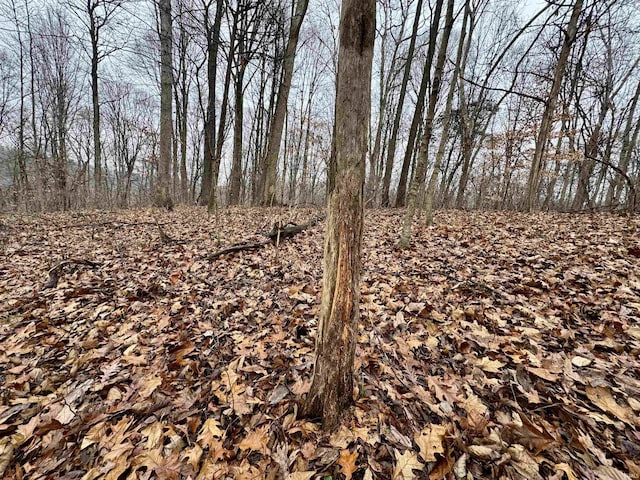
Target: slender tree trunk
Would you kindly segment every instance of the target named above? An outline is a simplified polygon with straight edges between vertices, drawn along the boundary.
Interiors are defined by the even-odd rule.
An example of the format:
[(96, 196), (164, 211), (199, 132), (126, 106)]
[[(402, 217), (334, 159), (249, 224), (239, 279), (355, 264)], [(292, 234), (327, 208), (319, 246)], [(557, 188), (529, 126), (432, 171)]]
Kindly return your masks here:
[(230, 49), (226, 68), (219, 122), (218, 127), (218, 132), (216, 138), (216, 148), (212, 163), (212, 172), (211, 189), (208, 204), (208, 212), (214, 211), (217, 206), (217, 190), (222, 151), (224, 143), (224, 132), (226, 127), (229, 93), (231, 81), (232, 61), (234, 54), (234, 50), (233, 46), (235, 41), (236, 31), (236, 25), (234, 24), (231, 34), (230, 43)]
[(580, 210), (584, 207), (585, 203), (591, 204), (592, 199), (589, 196), (589, 184), (595, 165), (595, 159), (598, 154), (598, 146), (600, 139), (600, 135), (605, 118), (609, 108), (608, 97), (601, 107), (601, 109), (598, 120), (589, 138), (585, 147), (585, 156), (584, 161), (579, 164), (578, 186), (576, 192), (573, 202), (572, 208), (575, 210)]
[(444, 0), (437, 0), (430, 28), (427, 57), (423, 71), (423, 75), (416, 103), (416, 107), (410, 128), (397, 191), (395, 207), (399, 208), (404, 206), (409, 172), (419, 126), (422, 120), (422, 115), (425, 104), (425, 98), (431, 77), (431, 69), (435, 50), (435, 46), (437, 39), (441, 13)]
[(172, 72), (172, 31), (171, 0), (159, 0), (160, 23), (161, 83), (160, 128), (158, 176), (155, 203), (160, 206), (172, 209), (173, 203), (170, 193), (171, 184), (170, 177), (172, 158), (173, 127), (172, 120), (172, 87), (173, 83)]
[(425, 201), (425, 221), (427, 225), (433, 225), (433, 204), (436, 186), (444, 155), (449, 136), (449, 129), (451, 118), (451, 110), (453, 98), (459, 74), (465, 42), (466, 27), (469, 14), (469, 10), (465, 9), (458, 47), (456, 57), (456, 61), (449, 88), (444, 111), (442, 131), (438, 149), (431, 176), (428, 183)]
[(397, 107), (394, 118), (392, 130), (388, 145), (384, 173), (381, 204), (385, 207), (390, 206), (390, 201), (389, 194), (398, 134), (407, 87), (410, 76), (412, 63), (419, 26), (419, 22), (422, 9), (423, 0), (418, 0), (407, 54), (407, 58), (404, 69), (399, 95)]
[(453, 12), (455, 0), (448, 0), (447, 7), (445, 25), (439, 47), (438, 56), (432, 82), (427, 113), (425, 119), (421, 142), (416, 163), (416, 171), (410, 185), (407, 201), (407, 208), (404, 216), (401, 234), (399, 244), (399, 248), (408, 248), (410, 243), (411, 227), (416, 208), (418, 190), (423, 186), (425, 180), (429, 147), (432, 132), (436, 106), (440, 90), (449, 39), (453, 24)]
[[(626, 120), (622, 138), (622, 147), (620, 153), (618, 164), (619, 169), (626, 174), (633, 149), (631, 144), (635, 113), (640, 97), (640, 81), (637, 86), (629, 108), (628, 115)], [(622, 185), (623, 179), (621, 175), (616, 174), (609, 188), (607, 195), (607, 204), (619, 203), (622, 190)]]
[(90, 21), (91, 53), (91, 88), (92, 96), (93, 116), (92, 120), (93, 124), (94, 164), (94, 189), (96, 202), (99, 202), (102, 188), (102, 171), (101, 148), (100, 123), (99, 83), (98, 74), (99, 53), (98, 46), (98, 33), (94, 15), (90, 14)]
[(209, 10), (208, 6), (205, 11), (205, 25), (207, 37), (207, 76), (208, 98), (205, 122), (204, 127), (204, 147), (203, 170), (202, 184), (200, 200), (200, 204), (204, 205), (208, 203), (210, 199), (213, 186), (213, 166), (215, 154), (214, 144), (216, 140), (215, 127), (216, 80), (218, 51), (220, 40), (220, 31), (223, 9), (223, 0), (217, 0), (216, 5), (216, 11), (213, 26), (209, 27), (208, 19)]
[[(240, 195), (242, 179), (242, 160), (243, 120), (243, 81), (245, 69), (243, 62), (236, 73), (234, 92), (234, 100), (235, 115), (234, 124), (233, 145), (232, 166), (230, 174), (229, 194), (228, 203), (233, 206), (240, 202)], [(244, 62), (244, 60), (239, 61)]]
[(557, 63), (554, 70), (554, 74), (551, 88), (544, 110), (536, 143), (533, 161), (529, 174), (527, 189), (527, 205), (528, 211), (533, 211), (535, 207), (538, 193), (538, 188), (544, 157), (548, 135), (551, 130), (553, 122), (553, 117), (564, 74), (565, 68), (571, 49), (576, 37), (578, 20), (583, 6), (583, 0), (575, 0), (571, 16), (565, 33), (563, 42)]
[[(469, 117), (464, 81), (462, 77), (458, 79), (459, 86), (459, 106), (460, 120), (461, 140), (460, 144), (462, 157), (462, 167), (455, 204), (456, 208), (463, 208), (464, 196), (469, 177), (472, 161), (473, 140), (472, 135), (473, 125)], [(460, 70), (464, 77), (475, 25), (475, 19), (471, 17), (471, 25), (460, 67)], [(465, 5), (465, 15), (469, 16), (471, 15), (468, 1)]]
[[(25, 138), (25, 126), (26, 122), (25, 101), (26, 96), (25, 87), (25, 51), (20, 22), (17, 12), (15, 1), (11, 1), (11, 6), (13, 17), (15, 24), (19, 50), (19, 79), (20, 85), (19, 89), (20, 93), (18, 136), (18, 147), (17, 158), (19, 173), (19, 190), (18, 194), (27, 200), (29, 187), (26, 163)], [(36, 100), (32, 98), (34, 104)]]
[(284, 56), (282, 81), (279, 87), (274, 117), (270, 127), (269, 134), (268, 147), (264, 164), (264, 193), (262, 201), (264, 205), (271, 205), (275, 199), (276, 187), (277, 167), (283, 128), (292, 78), (299, 33), (308, 5), (308, 0), (297, 0), (295, 13), (291, 20), (290, 32)]
[(353, 401), (353, 373), (359, 315), (362, 229), (363, 225), (363, 192), (365, 175), (368, 127), (371, 107), (371, 74), (375, 28), (375, 0), (343, 0), (341, 18), (335, 120), (336, 169), (335, 184), (329, 199), (325, 246), (322, 303), (316, 345), (315, 364), (311, 388), (303, 408), (306, 416), (322, 418), (324, 429), (330, 430), (336, 427), (342, 413)]

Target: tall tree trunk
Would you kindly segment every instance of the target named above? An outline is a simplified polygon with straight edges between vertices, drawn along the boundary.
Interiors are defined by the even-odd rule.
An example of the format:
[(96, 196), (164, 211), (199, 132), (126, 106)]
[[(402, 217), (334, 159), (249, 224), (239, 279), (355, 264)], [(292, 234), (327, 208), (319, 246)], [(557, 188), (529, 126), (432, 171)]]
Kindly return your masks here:
[(437, 39), (441, 13), (444, 0), (437, 0), (430, 28), (429, 37), (429, 44), (427, 53), (427, 57), (423, 71), (423, 75), (417, 99), (416, 106), (410, 129), (399, 181), (398, 186), (395, 205), (397, 209), (405, 205), (405, 199), (410, 167), (416, 142), (416, 138), (419, 126), (422, 120), (422, 115), (425, 104), (425, 98), (428, 86), (431, 79), (431, 70)]
[(207, 39), (207, 76), (208, 98), (205, 122), (204, 125), (204, 147), (203, 170), (202, 184), (200, 200), (200, 205), (205, 205), (209, 202), (211, 195), (213, 179), (213, 167), (215, 152), (214, 146), (216, 138), (215, 133), (215, 113), (216, 91), (217, 60), (218, 56), (220, 30), (223, 10), (223, 0), (217, 0), (216, 5), (216, 11), (212, 28), (208, 24), (209, 12), (209, 5), (205, 10), (205, 24)]
[(465, 8), (465, 12), (456, 55), (456, 61), (450, 84), (445, 106), (444, 117), (441, 136), (437, 153), (432, 172), (427, 187), (425, 203), (425, 220), (427, 225), (433, 225), (433, 204), (437, 180), (440, 172), (445, 151), (449, 136), (449, 129), (451, 118), (451, 110), (453, 98), (460, 70), (464, 48), (467, 21), (469, 16), (469, 9)]
[(243, 92), (244, 74), (246, 66), (246, 59), (240, 58), (235, 80), (234, 93), (234, 105), (235, 111), (233, 141), (232, 168), (230, 173), (228, 203), (234, 206), (240, 202), (240, 197), (242, 180), (243, 122)]
[[(20, 85), (19, 89), (20, 97), (19, 114), (18, 137), (18, 147), (17, 158), (19, 173), (19, 193), (26, 201), (28, 198), (28, 192), (29, 188), (28, 181), (28, 176), (26, 164), (25, 137), (25, 126), (26, 122), (25, 101), (26, 96), (25, 87), (25, 50), (22, 36), (21, 21), (18, 16), (16, 4), (12, 0), (11, 8), (15, 25), (19, 51), (19, 79)], [(32, 98), (34, 104), (36, 100)]]
[(157, 186), (155, 202), (159, 206), (172, 208), (173, 202), (170, 193), (170, 175), (172, 160), (173, 127), (172, 122), (172, 87), (173, 83), (172, 72), (172, 33), (171, 0), (159, 0), (160, 25), (161, 85), (160, 120), (159, 158)]
[[(457, 208), (463, 208), (464, 196), (469, 177), (472, 162), (473, 140), (472, 135), (473, 127), (473, 123), (469, 117), (468, 111), (468, 107), (463, 76), (464, 76), (473, 35), (475, 28), (475, 16), (470, 18), (471, 24), (469, 33), (461, 62), (460, 69), (462, 75), (458, 82), (458, 89), (461, 139), (460, 143), (462, 158), (462, 167), (455, 204)], [(471, 16), (470, 7), (468, 0), (465, 5), (465, 15)]]
[(277, 167), (283, 128), (292, 78), (299, 33), (308, 5), (308, 0), (297, 0), (296, 10), (291, 20), (289, 36), (284, 56), (282, 81), (279, 87), (274, 117), (270, 126), (268, 144), (264, 165), (264, 172), (263, 205), (271, 205), (275, 199)]
[[(627, 173), (628, 167), (633, 149), (632, 144), (632, 131), (634, 127), (634, 121), (635, 113), (640, 97), (640, 82), (638, 82), (636, 89), (629, 108), (622, 137), (622, 146), (619, 157), (618, 167), (623, 173)], [(609, 188), (607, 195), (607, 204), (619, 203), (622, 190), (622, 185), (623, 179), (620, 174), (616, 174)]]
[(573, 201), (572, 209), (576, 210), (580, 210), (584, 207), (585, 203), (591, 204), (591, 199), (589, 195), (589, 182), (595, 166), (602, 127), (609, 108), (609, 99), (607, 98), (602, 105), (598, 120), (589, 138), (585, 147), (585, 156), (584, 161), (579, 164), (578, 186)]
[(216, 208), (218, 203), (217, 194), (217, 190), (222, 151), (224, 143), (224, 133), (226, 126), (230, 86), (231, 82), (232, 62), (234, 55), (234, 44), (237, 31), (235, 22), (231, 30), (230, 42), (230, 47), (225, 74), (225, 76), (218, 128), (216, 139), (216, 147), (212, 163), (212, 174), (210, 195), (208, 201), (208, 212), (213, 212)]
[(389, 194), (397, 140), (407, 86), (411, 71), (411, 68), (419, 26), (419, 22), (422, 9), (423, 0), (418, 0), (407, 55), (407, 59), (404, 67), (403, 76), (400, 89), (397, 108), (395, 113), (391, 135), (388, 145), (384, 173), (381, 204), (385, 207), (390, 205)]
[(102, 188), (102, 172), (101, 149), (100, 124), (100, 112), (98, 76), (99, 51), (98, 48), (98, 30), (96, 24), (96, 19), (92, 13), (90, 19), (91, 58), (91, 88), (92, 96), (93, 116), (92, 120), (93, 126), (94, 162), (94, 184), (96, 201), (99, 201)]
[(416, 164), (416, 171), (410, 185), (407, 201), (407, 208), (404, 216), (401, 234), (399, 244), (399, 248), (408, 248), (410, 241), (411, 231), (411, 227), (416, 208), (418, 191), (423, 185), (425, 180), (429, 147), (432, 132), (436, 106), (440, 90), (449, 39), (453, 24), (453, 12), (455, 0), (448, 0), (445, 18), (445, 25), (440, 44), (429, 97), (429, 104), (424, 124), (423, 131)]
[(330, 430), (337, 426), (341, 414), (353, 401), (353, 373), (359, 315), (362, 231), (363, 225), (363, 193), (366, 161), (368, 128), (371, 105), (371, 75), (375, 29), (375, 0), (343, 0), (341, 17), (335, 117), (336, 173), (335, 184), (329, 199), (325, 246), (322, 303), (316, 345), (315, 365), (311, 388), (303, 408), (305, 415), (313, 417), (321, 417), (325, 429)]
[(535, 148), (534, 156), (529, 174), (526, 203), (528, 211), (533, 211), (535, 207), (538, 193), (538, 188), (544, 157), (548, 135), (551, 130), (553, 122), (553, 117), (564, 74), (565, 69), (571, 49), (576, 37), (578, 20), (583, 6), (583, 0), (575, 0), (571, 16), (565, 33), (563, 42), (557, 63), (554, 70), (554, 74), (551, 88), (542, 117)]

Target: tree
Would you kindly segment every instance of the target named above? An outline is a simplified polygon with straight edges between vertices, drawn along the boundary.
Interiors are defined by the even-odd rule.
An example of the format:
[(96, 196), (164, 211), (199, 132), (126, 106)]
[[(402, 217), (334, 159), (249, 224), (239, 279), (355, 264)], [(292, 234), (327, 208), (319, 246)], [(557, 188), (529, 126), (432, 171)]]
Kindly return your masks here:
[(412, 62), (414, 55), (416, 40), (417, 39), (423, 0), (418, 0), (417, 3), (409, 46), (407, 52), (407, 57), (405, 62), (397, 106), (394, 117), (390, 140), (389, 140), (385, 165), (382, 192), (382, 206), (389, 207), (389, 194), (397, 141), (405, 98), (410, 75)]
[[(205, 2), (203, 23), (204, 23), (207, 48), (207, 77), (208, 99), (205, 118), (204, 135), (204, 151), (203, 168), (202, 187), (200, 199), (200, 204), (204, 205), (208, 204), (212, 190), (217, 187), (218, 171), (213, 172), (215, 160), (215, 121), (216, 81), (218, 52), (220, 41), (220, 31), (223, 9), (223, 0), (216, 0), (216, 10), (213, 25), (211, 25), (209, 20), (212, 1)], [(212, 184), (215, 175), (216, 187)], [(219, 170), (219, 162), (217, 167)]]
[(172, 139), (173, 135), (172, 112), (173, 75), (172, 70), (172, 31), (171, 0), (159, 0), (160, 28), (159, 32), (160, 40), (161, 97), (160, 114), (160, 136), (157, 185), (155, 202), (159, 206), (171, 208), (173, 203), (170, 193), (170, 170), (172, 159)]
[(92, 105), (92, 120), (94, 155), (94, 186), (97, 201), (102, 189), (102, 158), (101, 137), (100, 133), (101, 127), (99, 88), (99, 64), (110, 52), (101, 48), (101, 34), (122, 4), (122, 0), (87, 0), (83, 6), (86, 19), (78, 12), (78, 14), (88, 31), (90, 40), (91, 75), (90, 73)]
[(341, 13), (335, 117), (335, 184), (329, 199), (325, 246), (322, 301), (316, 345), (315, 364), (311, 388), (304, 406), (305, 415), (322, 418), (323, 428), (332, 429), (337, 425), (340, 415), (353, 401), (353, 372), (359, 314), (362, 230), (363, 226), (363, 194), (366, 160), (368, 128), (371, 105), (371, 75), (375, 29), (375, 0), (343, 0)]
[(575, 0), (572, 12), (564, 37), (558, 60), (555, 67), (552, 84), (542, 117), (536, 143), (533, 161), (531, 167), (527, 187), (527, 207), (530, 212), (534, 209), (538, 190), (539, 179), (542, 168), (544, 154), (548, 136), (552, 126), (553, 117), (565, 70), (566, 65), (571, 49), (576, 37), (578, 20), (583, 7), (583, 0)]
[(416, 106), (410, 128), (397, 191), (396, 198), (395, 207), (398, 208), (405, 206), (405, 197), (409, 175), (409, 170), (413, 156), (414, 147), (418, 133), (418, 129), (422, 119), (426, 93), (431, 80), (431, 71), (440, 20), (441, 13), (444, 0), (437, 0), (434, 12), (433, 12), (429, 34), (429, 42), (426, 61), (424, 65), (422, 78), (416, 102)]
[(408, 248), (410, 240), (411, 226), (416, 207), (418, 189), (424, 184), (425, 180), (430, 139), (433, 128), (433, 122), (441, 84), (449, 39), (453, 24), (453, 14), (454, 0), (448, 0), (447, 7), (445, 25), (440, 43), (437, 60), (430, 92), (428, 109), (425, 118), (422, 137), (419, 149), (415, 174), (410, 184), (407, 201), (407, 208), (404, 216), (401, 234), (399, 244), (399, 248)]
[(469, 9), (465, 7), (465, 11), (459, 40), (454, 69), (450, 83), (443, 116), (442, 132), (432, 172), (427, 187), (425, 203), (425, 213), (427, 225), (432, 225), (433, 221), (433, 205), (437, 181), (449, 136), (449, 128), (451, 120), (451, 116), (452, 102), (461, 66), (465, 42), (466, 31), (466, 27), (469, 15)]
[(269, 131), (269, 136), (267, 150), (263, 167), (263, 180), (261, 181), (263, 193), (263, 205), (271, 205), (275, 198), (277, 166), (283, 127), (284, 123), (292, 77), (299, 34), (308, 4), (308, 0), (297, 0), (296, 9), (291, 21), (289, 37), (284, 55), (282, 80), (279, 86), (274, 116)]

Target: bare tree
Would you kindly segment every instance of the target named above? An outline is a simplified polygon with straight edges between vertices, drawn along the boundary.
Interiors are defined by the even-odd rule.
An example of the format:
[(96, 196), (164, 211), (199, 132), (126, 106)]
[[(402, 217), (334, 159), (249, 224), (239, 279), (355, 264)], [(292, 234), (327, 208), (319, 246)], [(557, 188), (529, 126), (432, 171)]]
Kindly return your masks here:
[(446, 13), (444, 30), (440, 42), (439, 49), (430, 92), (428, 109), (425, 119), (415, 173), (410, 185), (407, 201), (407, 208), (403, 220), (402, 229), (399, 244), (399, 248), (408, 248), (410, 242), (411, 226), (415, 212), (417, 199), (418, 189), (424, 184), (426, 173), (429, 145), (433, 128), (433, 122), (435, 115), (435, 111), (442, 81), (444, 66), (449, 39), (453, 24), (453, 16), (454, 0), (448, 0)]
[(263, 186), (258, 190), (263, 190), (263, 205), (272, 205), (275, 199), (277, 166), (283, 128), (293, 73), (296, 52), (300, 30), (308, 5), (308, 0), (297, 0), (294, 15), (292, 16), (288, 40), (284, 55), (282, 80), (279, 85), (274, 115), (269, 131), (267, 150), (262, 171), (263, 180), (259, 183)]
[(371, 73), (375, 30), (375, 0), (343, 0), (341, 17), (336, 102), (335, 152), (336, 166), (335, 186), (329, 200), (324, 262), (322, 305), (317, 337), (314, 374), (311, 387), (304, 406), (305, 415), (322, 418), (324, 428), (331, 429), (337, 425), (341, 414), (353, 401), (353, 372), (359, 314), (362, 228), (363, 224), (363, 194), (366, 160), (368, 127), (370, 112)]
[(173, 208), (173, 201), (171, 195), (171, 185), (170, 178), (172, 158), (172, 141), (173, 137), (172, 104), (173, 83), (172, 60), (172, 23), (171, 0), (158, 0), (160, 23), (159, 35), (160, 41), (160, 79), (161, 83), (160, 104), (160, 129), (158, 171), (155, 200), (156, 205), (168, 208)]
[(536, 146), (527, 184), (527, 195), (526, 199), (528, 211), (534, 211), (538, 190), (540, 172), (542, 168), (546, 145), (548, 136), (552, 126), (553, 117), (567, 62), (571, 49), (576, 37), (578, 21), (583, 7), (583, 0), (575, 0), (570, 18), (565, 33), (557, 63), (554, 69), (553, 79), (551, 89), (545, 103), (545, 108), (542, 117), (536, 142)]

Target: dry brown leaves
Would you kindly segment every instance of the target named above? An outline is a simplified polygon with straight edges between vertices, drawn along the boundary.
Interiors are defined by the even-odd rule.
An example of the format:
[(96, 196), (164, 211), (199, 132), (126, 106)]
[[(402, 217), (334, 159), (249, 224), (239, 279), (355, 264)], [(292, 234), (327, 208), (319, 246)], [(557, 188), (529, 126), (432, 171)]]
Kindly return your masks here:
[[(437, 215), (435, 228), (417, 225), (413, 248), (405, 252), (394, 249), (401, 218), (399, 212), (367, 211), (355, 405), (337, 431), (324, 435), (315, 420), (298, 418), (298, 404), (309, 388), (320, 290), (323, 227), (319, 225), (280, 246), (226, 256), (210, 263), (207, 254), (239, 241), (259, 241), (275, 220), (304, 222), (318, 212), (247, 209), (223, 210), (217, 220), (198, 207), (169, 213), (150, 210), (108, 213), (96, 212), (0, 218), (0, 475), (6, 478), (131, 479), (163, 478), (368, 479), (566, 478), (609, 479), (640, 478), (640, 260), (639, 220), (610, 216), (446, 212)], [(43, 289), (50, 270), (64, 260), (56, 287)], [(155, 221), (175, 241), (162, 242)]]

